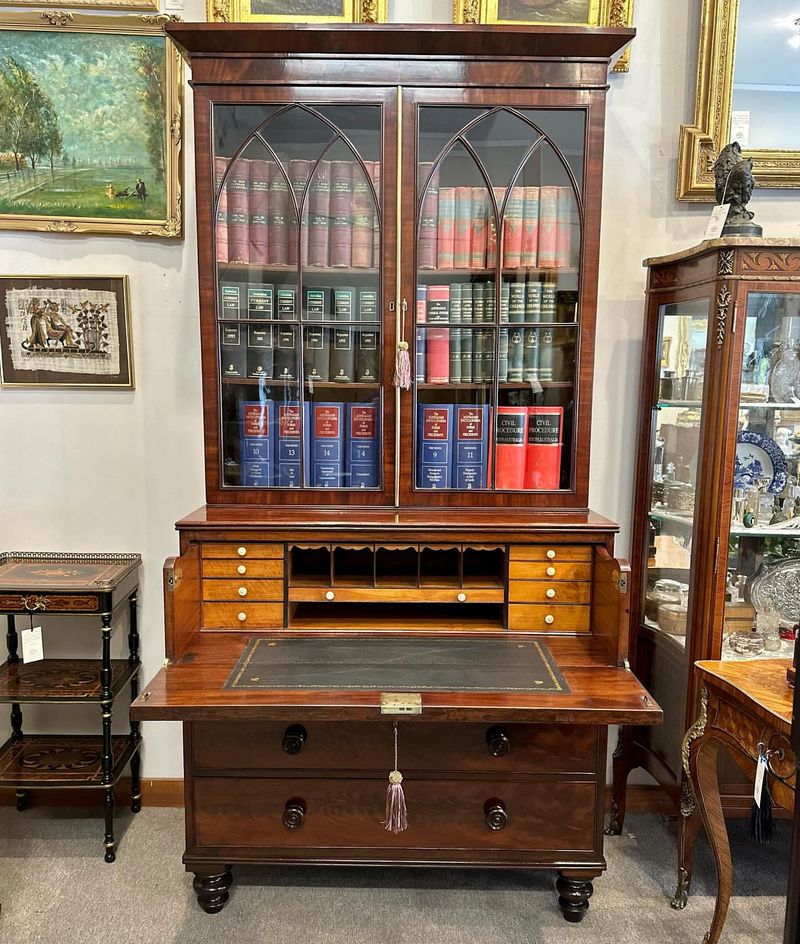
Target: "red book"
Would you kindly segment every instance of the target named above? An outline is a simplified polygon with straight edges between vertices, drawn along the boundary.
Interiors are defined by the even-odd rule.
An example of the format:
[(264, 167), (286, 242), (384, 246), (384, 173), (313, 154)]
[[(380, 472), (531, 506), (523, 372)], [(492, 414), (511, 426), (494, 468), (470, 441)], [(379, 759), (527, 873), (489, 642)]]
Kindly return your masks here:
[(320, 161), (310, 186), (309, 200), (308, 225), (309, 233), (307, 262), (309, 266), (329, 266), (329, 225), (330, 203), (330, 161)]
[(495, 450), (496, 477), (495, 482), (496, 489), (519, 490), (525, 487), (526, 456), (528, 423), (528, 407), (520, 406), (499, 406), (496, 411)]
[[(432, 175), (424, 193), (420, 211), (418, 249), (418, 268), (423, 269), (435, 269), (437, 265), (437, 238), (439, 194), (439, 173), (437, 169)], [(424, 185), (433, 165), (429, 163), (420, 163), (418, 171), (420, 181), (420, 185)]]
[(331, 161), (330, 231), (330, 265), (336, 267), (350, 267), (352, 263), (352, 228), (353, 164), (349, 161)]
[(377, 266), (380, 265), (381, 255), (381, 233), (379, 209), (381, 198), (381, 165), (380, 161), (365, 162), (373, 183), (378, 202), (374, 207), (373, 220), (373, 264)]
[(563, 434), (563, 406), (529, 406), (528, 411), (528, 425), (526, 441), (525, 470), (524, 488), (530, 490), (554, 490), (560, 488), (561, 461)]
[(426, 382), (432, 384), (449, 384), (450, 349), (449, 338), (449, 328), (443, 327), (441, 328), (427, 328), (426, 333)]
[(222, 187), (222, 183), (228, 163), (226, 157), (214, 157), (215, 190), (218, 195), (217, 210), (215, 230), (216, 258), (217, 262), (228, 262), (228, 200), (227, 187)]
[(536, 267), (538, 262), (539, 209), (539, 187), (533, 186), (526, 186), (524, 190), (522, 229), (522, 239), (520, 263), (522, 267)]
[(504, 216), (503, 229), (504, 234), (503, 243), (503, 268), (519, 268), (521, 259), (524, 192), (522, 187), (516, 186), (511, 189)]
[(453, 267), (457, 269), (469, 268), (471, 260), (472, 200), (472, 187), (456, 187), (455, 192), (455, 227), (454, 234)]
[(249, 193), (250, 161), (239, 158), (232, 167), (227, 178), (228, 202), (228, 254), (230, 262), (249, 263)]
[(358, 268), (366, 268), (372, 266), (373, 246), (373, 226), (375, 210), (372, 188), (364, 170), (359, 164), (354, 164), (352, 176), (352, 266)]
[(268, 263), (269, 166), (269, 162), (265, 160), (251, 160), (250, 165), (249, 215), (249, 262), (264, 265)]
[(489, 204), (488, 197), (485, 187), (473, 187), (471, 196), (472, 216), (470, 243), (470, 267), (481, 269), (486, 268), (487, 240), (488, 223), (487, 214)]
[[(310, 171), (311, 161), (298, 159), (289, 161), (289, 179), (297, 208), (297, 216), (301, 215), (303, 211), (303, 198), (306, 182)], [(298, 232), (296, 228), (288, 225), (288, 256), (290, 265), (297, 265), (298, 243)], [(308, 227), (303, 225), (300, 229), (301, 238), (305, 244), (302, 248), (304, 259), (308, 254)], [(289, 219), (295, 219), (295, 212), (290, 199), (289, 204)]]
[(454, 256), (455, 222), (455, 187), (440, 187), (438, 198), (437, 256), (437, 269), (452, 269)]
[(569, 267), (571, 262), (572, 212), (572, 191), (570, 187), (558, 187), (557, 210), (556, 256), (555, 267)]
[(540, 188), (539, 221), (538, 264), (539, 268), (551, 268), (556, 267), (557, 243), (558, 203), (558, 187), (544, 186)]
[[(486, 264), (488, 268), (492, 268), (496, 265), (499, 240), (498, 237), (498, 225), (494, 210), (490, 201), (487, 200), (487, 259)], [(503, 201), (505, 197), (505, 188), (497, 187), (493, 187), (493, 192), (497, 208), (498, 215), (502, 213), (503, 207)]]
[(269, 218), (268, 251), (269, 264), (287, 265), (289, 261), (289, 251), (288, 247), (289, 235), (289, 184), (281, 166), (270, 161)]

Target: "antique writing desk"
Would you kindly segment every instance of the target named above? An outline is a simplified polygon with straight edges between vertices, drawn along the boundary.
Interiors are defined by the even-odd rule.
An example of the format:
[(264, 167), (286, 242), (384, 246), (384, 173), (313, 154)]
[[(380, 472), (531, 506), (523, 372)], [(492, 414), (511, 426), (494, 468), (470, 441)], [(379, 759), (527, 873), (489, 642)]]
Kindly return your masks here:
[[(166, 26), (191, 65), (194, 100), (207, 505), (179, 523), (180, 555), (166, 566), (166, 666), (136, 701), (133, 717), (184, 721), (187, 845), (184, 860), (206, 911), (222, 909), (235, 862), (283, 862), (544, 867), (559, 870), (560, 905), (569, 920), (580, 920), (604, 863), (602, 821), (608, 723), (657, 724), (661, 712), (627, 668), (628, 568), (612, 554), (616, 525), (587, 510), (605, 95), (610, 57), (634, 36), (626, 29), (395, 25), (323, 27), (175, 23)], [(396, 720), (409, 829), (394, 835), (382, 825)]]

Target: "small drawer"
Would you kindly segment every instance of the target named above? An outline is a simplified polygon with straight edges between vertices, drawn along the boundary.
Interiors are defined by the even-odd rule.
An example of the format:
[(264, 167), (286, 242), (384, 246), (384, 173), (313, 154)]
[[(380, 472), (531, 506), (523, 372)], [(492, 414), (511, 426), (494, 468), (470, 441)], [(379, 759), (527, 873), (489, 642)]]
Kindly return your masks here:
[(280, 559), (256, 559), (240, 558), (236, 560), (208, 558), (203, 561), (203, 577), (228, 577), (234, 579), (242, 577), (253, 578), (284, 578), (284, 561)]
[(556, 606), (548, 604), (509, 604), (509, 629), (536, 632), (590, 632), (590, 607), (567, 605)]
[(510, 545), (510, 561), (554, 561), (591, 562), (592, 548), (588, 546), (549, 544), (539, 544), (535, 545)]
[(479, 588), (450, 589), (434, 588), (394, 588), (390, 587), (368, 588), (341, 588), (336, 586), (328, 588), (298, 587), (289, 587), (289, 601), (294, 602), (313, 602), (366, 603), (373, 602), (392, 603), (504, 603), (504, 593), (502, 589)]
[(284, 559), (284, 546), (280, 544), (274, 544), (242, 542), (243, 543), (203, 543), (202, 548), (202, 558), (213, 558), (233, 560), (244, 559)]
[(284, 585), (283, 580), (275, 579), (232, 580), (218, 579), (205, 579), (203, 583), (203, 599), (209, 601), (268, 601), (281, 602), (284, 598)]
[(592, 574), (592, 563), (577, 563), (558, 561), (560, 560), (529, 561), (511, 560), (509, 564), (509, 579), (519, 578), (533, 580), (545, 580), (590, 581)]
[(591, 596), (591, 584), (587, 582), (559, 582), (554, 579), (541, 581), (527, 580), (513, 580), (509, 582), (509, 602), (566, 604), (589, 604)]
[(266, 628), (281, 628), (284, 624), (284, 608), (282, 603), (245, 603), (232, 602), (228, 603), (203, 603), (203, 629), (238, 629), (251, 631)]

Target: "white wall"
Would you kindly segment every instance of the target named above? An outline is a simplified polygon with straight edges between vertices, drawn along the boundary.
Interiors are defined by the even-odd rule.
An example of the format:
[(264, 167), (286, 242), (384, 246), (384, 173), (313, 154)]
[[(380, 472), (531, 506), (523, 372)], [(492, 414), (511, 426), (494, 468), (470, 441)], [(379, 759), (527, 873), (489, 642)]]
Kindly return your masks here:
[[(186, 237), (183, 242), (0, 232), (0, 268), (3, 274), (130, 273), (137, 389), (132, 393), (0, 390), (0, 548), (17, 550), (140, 551), (143, 557), (141, 608), (143, 679), (150, 679), (163, 661), (161, 569), (164, 558), (178, 551), (173, 522), (204, 502), (199, 335), (190, 94), (187, 95), (186, 174)], [(608, 104), (591, 484), (591, 507), (622, 523), (618, 553), (628, 553), (643, 307), (644, 257), (683, 249), (701, 239), (709, 209), (674, 202), (679, 123), (692, 120), (699, 0), (654, 3), (638, 0), (635, 22), (639, 32), (633, 48), (630, 75), (612, 75)], [(182, 775), (179, 725), (153, 722), (145, 726), (145, 777), (170, 777)], [(751, 203), (767, 236), (800, 236), (796, 201), (787, 193), (763, 191)], [(389, 6), (394, 20), (449, 20), (451, 0), (395, 0)], [(47, 654), (89, 654), (98, 637), (87, 627), (47, 635)], [(46, 725), (56, 712), (74, 711), (87, 731), (96, 722), (93, 708), (26, 710), (30, 723)], [(189, 0), (184, 19), (202, 18), (203, 2)]]

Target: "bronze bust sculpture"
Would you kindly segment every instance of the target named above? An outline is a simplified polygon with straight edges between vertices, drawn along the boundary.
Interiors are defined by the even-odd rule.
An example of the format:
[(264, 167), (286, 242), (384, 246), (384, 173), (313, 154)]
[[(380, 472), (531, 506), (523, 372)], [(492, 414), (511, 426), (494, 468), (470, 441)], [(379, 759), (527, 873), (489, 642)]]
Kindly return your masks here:
[(726, 224), (722, 232), (722, 236), (761, 236), (763, 232), (761, 225), (752, 222), (754, 214), (745, 208), (751, 197), (755, 182), (752, 172), (752, 158), (742, 159), (741, 148), (738, 142), (734, 141), (722, 150), (714, 165), (716, 202), (720, 205), (731, 204)]

